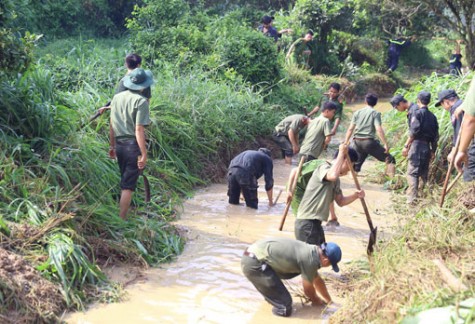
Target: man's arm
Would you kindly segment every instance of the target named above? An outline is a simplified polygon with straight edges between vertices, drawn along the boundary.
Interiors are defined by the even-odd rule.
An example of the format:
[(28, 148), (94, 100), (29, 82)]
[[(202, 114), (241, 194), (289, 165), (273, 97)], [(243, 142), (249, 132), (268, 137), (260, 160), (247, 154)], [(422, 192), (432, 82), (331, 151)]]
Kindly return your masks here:
[(385, 137), (385, 134), (383, 129), (381, 125), (377, 125), (379, 126), (376, 126), (376, 130), (378, 134), (379, 137), (383, 143), (385, 149), (385, 153), (389, 153), (389, 147), (387, 141)]
[(145, 137), (145, 129), (143, 125), (136, 125), (135, 132), (137, 142), (141, 152), (141, 156), (139, 160), (138, 161), (138, 168), (141, 169), (145, 168), (147, 160), (147, 153)]
[(346, 161), (345, 157), (347, 153), (346, 153), (348, 149), (346, 145), (344, 144), (340, 144), (339, 148), (339, 152), (337, 158), (332, 163), (332, 165), (328, 171), (325, 176), (325, 180), (333, 182), (335, 181), (339, 178), (341, 169), (343, 165)]
[(475, 132), (475, 117), (465, 112), (464, 119), (462, 129), (459, 131), (461, 132), (460, 137), (459, 151), (455, 159), (455, 164), (459, 172), (462, 172), (462, 164), (466, 162), (468, 158), (467, 153), (468, 148), (470, 144), (473, 139)]
[(295, 133), (291, 127), (288, 132), (288, 136), (290, 141), (292, 145), (294, 155), (295, 153), (296, 155), (299, 151), (299, 147), (298, 138), (297, 139), (298, 134), (295, 134)]
[(265, 159), (263, 162), (263, 171), (265, 182), (265, 188), (268, 198), (269, 202), (269, 206), (273, 206), (273, 187), (274, 183), (273, 176), (273, 163), (271, 158), (266, 155), (265, 154)]
[(353, 202), (358, 199), (361, 199), (365, 197), (365, 193), (363, 189), (362, 190), (358, 190), (353, 193), (352, 195), (348, 196), (344, 196), (341, 194), (335, 196), (335, 201), (338, 205), (338, 206), (342, 207), (352, 203)]
[(355, 124), (352, 123), (348, 129), (346, 134), (344, 143), (348, 144), (350, 141), (352, 135), (355, 128)]
[(336, 134), (337, 130), (341, 120), (339, 119), (341, 118), (336, 118), (335, 121), (334, 125), (331, 131), (331, 134), (334, 135)]
[[(316, 290), (313, 284), (310, 282), (302, 278), (302, 282), (304, 293), (310, 300), (312, 303), (312, 305), (323, 305), (325, 302), (317, 295)], [(318, 276), (315, 278), (319, 278)], [(325, 285), (324, 282), (323, 285)]]

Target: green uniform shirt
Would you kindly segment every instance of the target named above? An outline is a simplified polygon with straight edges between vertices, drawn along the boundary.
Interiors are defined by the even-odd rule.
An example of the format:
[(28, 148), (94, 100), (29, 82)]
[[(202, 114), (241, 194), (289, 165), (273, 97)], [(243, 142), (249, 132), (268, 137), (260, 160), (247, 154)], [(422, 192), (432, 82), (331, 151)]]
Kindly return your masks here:
[(292, 239), (288, 238), (272, 238), (268, 239), (263, 239), (256, 242), (249, 247), (247, 251), (254, 253), (259, 261), (267, 263), (277, 274), (282, 279), (289, 279), (297, 276), (301, 274), (303, 279), (310, 282), (318, 275), (318, 270), (321, 266), (319, 253), (316, 246)]
[(336, 122), (334, 121), (338, 118), (341, 121), (343, 117), (343, 104), (341, 103), (337, 100), (331, 100), (328, 96), (324, 96), (320, 105), (320, 109), (324, 109), (323, 108), (324, 103), (329, 102), (331, 102), (336, 105), (336, 109), (335, 114), (331, 122)]
[(137, 92), (128, 90), (119, 93), (113, 97), (111, 104), (111, 124), (116, 138), (121, 138), (130, 137), (135, 138), (135, 129), (136, 125), (146, 125), (150, 124), (149, 104), (146, 98)]
[(462, 109), (463, 109), (465, 113), (467, 113), (472, 116), (475, 117), (475, 77), (471, 82), (470, 86), (466, 94), (466, 97), (462, 105)]
[(376, 135), (376, 127), (381, 125), (381, 113), (374, 110), (374, 108), (368, 106), (355, 112), (353, 115), (351, 123), (355, 125), (354, 137), (359, 138), (370, 138), (374, 139)]
[(330, 163), (326, 162), (318, 166), (313, 173), (307, 185), (297, 212), (297, 219), (317, 219), (325, 222), (329, 216), (330, 203), (334, 200), (337, 195), (341, 195), (342, 193), (340, 186), (340, 180), (338, 179), (334, 182), (326, 180), (325, 179), (327, 173), (331, 167)]
[(297, 181), (297, 183), (293, 197), (291, 205), (294, 215), (296, 215), (302, 198), (304, 194), (307, 185), (315, 169), (319, 166), (328, 163), (324, 160), (313, 160), (307, 162), (303, 164), (300, 175)]
[(306, 126), (306, 125), (303, 124), (302, 119), (305, 116), (301, 114), (294, 114), (283, 119), (275, 128), (275, 132), (279, 135), (283, 135), (287, 136), (290, 129), (292, 129), (295, 135), (298, 136), (300, 130)]
[(314, 158), (318, 158), (322, 152), (324, 143), (326, 136), (331, 135), (331, 126), (330, 120), (325, 117), (321, 115), (319, 117), (311, 121), (308, 126), (307, 131), (300, 150), (300, 154), (304, 154), (313, 156)]

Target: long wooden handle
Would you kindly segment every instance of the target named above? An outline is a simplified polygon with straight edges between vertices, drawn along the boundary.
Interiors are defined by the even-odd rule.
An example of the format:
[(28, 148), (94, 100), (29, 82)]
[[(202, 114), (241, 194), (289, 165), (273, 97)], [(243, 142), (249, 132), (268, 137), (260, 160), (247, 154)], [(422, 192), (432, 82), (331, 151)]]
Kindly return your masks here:
[(456, 155), (457, 155), (460, 144), (460, 140), (463, 126), (463, 119), (457, 136), (456, 143), (454, 149), (454, 154), (452, 159), (449, 165), (447, 172), (442, 190), (439, 206), (442, 207), (444, 203), (445, 197), (449, 190), (447, 189), (450, 178), (451, 173), (453, 168)]
[[(361, 187), (360, 185), (356, 174), (353, 168), (353, 166), (349, 155), (347, 151), (346, 154), (346, 160), (350, 171), (354, 180), (356, 188), (361, 191)], [(360, 200), (364, 210), (368, 224), (371, 231), (372, 232), (374, 231), (374, 227), (364, 198), (360, 198)]]
[(293, 179), (293, 181), (291, 189), (292, 194), (292, 198), (288, 200), (279, 226), (279, 231), (282, 231), (286, 218), (287, 215), (294, 195), (297, 184), (298, 176), (299, 178), (304, 163), (305, 161), (305, 156), (302, 156), (299, 163), (296, 175)]

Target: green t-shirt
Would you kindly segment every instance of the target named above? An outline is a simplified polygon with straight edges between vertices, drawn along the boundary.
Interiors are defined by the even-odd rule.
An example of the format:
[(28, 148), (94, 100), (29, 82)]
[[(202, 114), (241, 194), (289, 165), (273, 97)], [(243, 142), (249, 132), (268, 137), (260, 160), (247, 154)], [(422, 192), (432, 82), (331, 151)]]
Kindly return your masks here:
[(297, 212), (297, 219), (317, 219), (325, 222), (329, 216), (330, 203), (334, 200), (337, 195), (341, 195), (342, 193), (340, 186), (340, 180), (338, 179), (334, 182), (326, 180), (325, 179), (327, 173), (331, 167), (330, 163), (326, 162), (318, 166), (313, 173), (307, 185)]
[(297, 215), (298, 208), (305, 191), (305, 189), (315, 169), (319, 166), (323, 164), (328, 163), (324, 160), (313, 160), (307, 162), (303, 164), (300, 175), (297, 181), (297, 183), (293, 197), (291, 205), (292, 209), (294, 215)]
[(150, 124), (150, 118), (149, 105), (147, 99), (137, 92), (128, 90), (119, 93), (113, 97), (111, 104), (111, 124), (116, 138), (132, 137), (135, 138), (135, 129), (136, 125), (146, 125)]
[(355, 112), (353, 115), (351, 123), (355, 125), (354, 137), (359, 138), (375, 138), (376, 134), (376, 127), (381, 125), (381, 113), (376, 111), (372, 107), (368, 106)]
[(307, 131), (300, 150), (300, 154), (312, 155), (315, 159), (319, 157), (323, 150), (324, 143), (326, 136), (331, 135), (331, 125), (330, 120), (325, 117), (321, 115), (319, 117), (311, 121), (307, 127)]
[(287, 136), (290, 129), (292, 129), (295, 135), (298, 136), (300, 130), (306, 126), (306, 125), (303, 124), (302, 119), (305, 116), (301, 114), (295, 114), (287, 117), (282, 120), (275, 128), (275, 132), (279, 135), (283, 135)]
[(465, 113), (467, 113), (472, 116), (475, 117), (475, 78), (473, 78), (471, 82), (470, 86), (466, 94), (466, 97), (462, 105), (462, 109), (463, 109)]
[(329, 102), (331, 102), (335, 104), (336, 105), (336, 109), (335, 114), (331, 122), (336, 122), (334, 121), (338, 118), (341, 121), (343, 117), (343, 104), (341, 103), (337, 100), (331, 100), (328, 96), (324, 96), (322, 99), (320, 106), (320, 109), (324, 109), (323, 108), (324, 103)]
[(274, 270), (281, 279), (289, 279), (297, 276), (301, 274), (303, 279), (310, 282), (318, 275), (318, 270), (321, 266), (319, 253), (317, 247), (303, 242), (288, 238), (271, 238), (260, 240), (251, 245), (247, 251), (254, 253), (258, 260), (265, 262)]

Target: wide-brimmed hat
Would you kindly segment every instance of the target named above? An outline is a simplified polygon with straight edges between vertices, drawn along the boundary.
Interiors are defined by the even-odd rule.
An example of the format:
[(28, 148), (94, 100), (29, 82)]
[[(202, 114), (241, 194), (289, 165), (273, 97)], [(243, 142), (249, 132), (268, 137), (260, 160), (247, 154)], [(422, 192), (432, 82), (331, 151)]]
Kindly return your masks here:
[(445, 89), (447, 90), (443, 90), (438, 93), (438, 100), (435, 105), (436, 107), (440, 106), (443, 100), (455, 97), (457, 97), (457, 92), (456, 94), (455, 90), (449, 89)]
[(124, 77), (124, 82), (123, 82), (125, 87), (131, 90), (142, 90), (147, 88), (154, 84), (153, 75), (150, 70), (145, 70), (141, 68), (136, 68)]
[(321, 248), (326, 257), (329, 259), (332, 266), (332, 268), (335, 272), (339, 272), (338, 262), (340, 262), (342, 257), (342, 252), (340, 248), (336, 243), (329, 242), (327, 243), (322, 243)]

